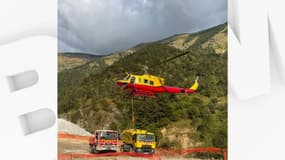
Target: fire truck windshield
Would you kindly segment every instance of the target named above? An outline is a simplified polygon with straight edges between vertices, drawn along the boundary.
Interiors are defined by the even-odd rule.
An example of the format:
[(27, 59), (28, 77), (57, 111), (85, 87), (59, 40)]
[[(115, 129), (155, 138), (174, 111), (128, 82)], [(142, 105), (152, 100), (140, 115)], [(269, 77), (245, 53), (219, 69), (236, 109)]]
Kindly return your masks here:
[(117, 133), (115, 132), (101, 132), (100, 135), (100, 139), (112, 140), (117, 139)]

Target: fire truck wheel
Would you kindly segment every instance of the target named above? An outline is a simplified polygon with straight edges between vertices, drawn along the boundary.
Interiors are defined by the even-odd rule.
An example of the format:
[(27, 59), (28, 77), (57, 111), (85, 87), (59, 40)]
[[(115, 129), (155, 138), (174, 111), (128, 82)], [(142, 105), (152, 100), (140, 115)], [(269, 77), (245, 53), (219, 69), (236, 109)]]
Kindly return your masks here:
[(94, 153), (93, 145), (92, 147), (90, 144), (89, 149), (89, 151), (90, 153)]
[(129, 148), (129, 152), (134, 152), (134, 150), (133, 146), (130, 146)]
[(95, 152), (93, 153), (98, 154), (101, 152), (95, 148)]

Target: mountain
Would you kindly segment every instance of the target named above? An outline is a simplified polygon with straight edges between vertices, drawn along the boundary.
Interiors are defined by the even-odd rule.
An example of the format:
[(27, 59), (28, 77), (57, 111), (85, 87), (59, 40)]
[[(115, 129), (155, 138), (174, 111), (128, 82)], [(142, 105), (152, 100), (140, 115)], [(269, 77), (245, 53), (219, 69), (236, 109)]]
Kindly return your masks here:
[(102, 56), (90, 55), (92, 54), (76, 53), (59, 53), (58, 56), (58, 71), (61, 72), (68, 69), (72, 69), (79, 66), (83, 65), (92, 60), (96, 58), (98, 58)]
[[(198, 74), (200, 86), (196, 94), (190, 95), (179, 94), (174, 96), (167, 94), (162, 94), (154, 99), (148, 98), (144, 100), (134, 100), (135, 124), (135, 128), (147, 129), (154, 132), (158, 135), (160, 147), (183, 148), (192, 146), (227, 147), (227, 24), (223, 24), (200, 32), (190, 34), (186, 33), (173, 36), (159, 41), (140, 44), (126, 51), (112, 54), (91, 60), (85, 64), (59, 73), (58, 88), (58, 109), (59, 117), (77, 124), (92, 133), (97, 129), (113, 129), (121, 131), (132, 126), (130, 122), (131, 116), (131, 100), (126, 95), (126, 93), (116, 86), (116, 80), (121, 79), (125, 76), (125, 72), (136, 74), (144, 74), (143, 68), (148, 68), (148, 72), (153, 75), (157, 75), (164, 78), (167, 85), (182, 87), (190, 87)], [(186, 145), (183, 141), (190, 142)]]
[(159, 42), (178, 49), (182, 50), (197, 46), (198, 45), (203, 49), (209, 48), (213, 49), (215, 54), (224, 54), (227, 50), (227, 28), (225, 25), (221, 25), (216, 27), (208, 29), (204, 31), (191, 34), (187, 33), (175, 35), (173, 36), (160, 41)]

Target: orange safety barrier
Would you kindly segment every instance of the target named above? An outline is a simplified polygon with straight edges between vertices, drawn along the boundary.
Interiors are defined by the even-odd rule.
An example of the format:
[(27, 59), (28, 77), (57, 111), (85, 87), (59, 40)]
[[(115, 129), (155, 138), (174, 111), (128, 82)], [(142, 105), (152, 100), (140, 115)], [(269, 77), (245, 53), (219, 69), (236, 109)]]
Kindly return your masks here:
[[(58, 157), (59, 160), (72, 160), (72, 158), (95, 158), (102, 157), (119, 156), (124, 156), (137, 157), (146, 158), (150, 160), (160, 160), (160, 155), (158, 154), (147, 154), (131, 152), (117, 152), (113, 153), (109, 153), (93, 154), (59, 154)], [(224, 156), (224, 160), (227, 160), (227, 149), (215, 148), (192, 148), (190, 149), (186, 149), (181, 151), (180, 154), (194, 153), (205, 152), (211, 152), (220, 154)]]
[(191, 153), (206, 152), (210, 152), (217, 153), (223, 155), (224, 159), (225, 160), (227, 160), (228, 156), (227, 158), (228, 154), (227, 156), (227, 149), (219, 148), (190, 148), (192, 149), (188, 149), (182, 150), (182, 154)]
[[(99, 157), (118, 156), (124, 156), (139, 157), (146, 158), (152, 160), (160, 160), (160, 155), (158, 154), (148, 154), (129, 152), (117, 152), (113, 153), (109, 153), (93, 154), (58, 154), (58, 159), (61, 160), (72, 160), (72, 158), (94, 158)], [(175, 152), (181, 155), (182, 154), (187, 154), (203, 152), (208, 152), (217, 153), (223, 155), (224, 159), (225, 160), (227, 160), (228, 156), (227, 149), (221, 148), (192, 148), (188, 149), (185, 149), (181, 151)], [(78, 140), (87, 141), (89, 140), (89, 136), (82, 136), (72, 135), (65, 133), (58, 133), (58, 138), (67, 139), (73, 139)]]
[(146, 158), (152, 160), (160, 160), (160, 156), (157, 154), (145, 154), (141, 153), (127, 152), (115, 152), (113, 153), (109, 153), (93, 154), (59, 154), (58, 157), (59, 160), (72, 160), (72, 158), (95, 158), (102, 157), (119, 156), (124, 156), (137, 157)]
[(81, 140), (88, 141), (89, 140), (89, 136), (83, 136), (73, 135), (65, 133), (58, 133), (58, 138), (66, 139), (70, 139)]

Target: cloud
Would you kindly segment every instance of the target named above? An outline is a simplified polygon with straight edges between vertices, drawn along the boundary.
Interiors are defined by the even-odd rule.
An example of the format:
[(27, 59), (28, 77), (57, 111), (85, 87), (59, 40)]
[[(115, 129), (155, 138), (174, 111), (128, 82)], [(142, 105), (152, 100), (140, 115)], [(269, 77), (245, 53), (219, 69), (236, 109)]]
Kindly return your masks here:
[(188, 33), (201, 30), (223, 23), (227, 21), (227, 0), (59, 0), (58, 9), (58, 22), (59, 52), (84, 52), (96, 54), (106, 54), (126, 49), (143, 42), (154, 41), (179, 33)]

